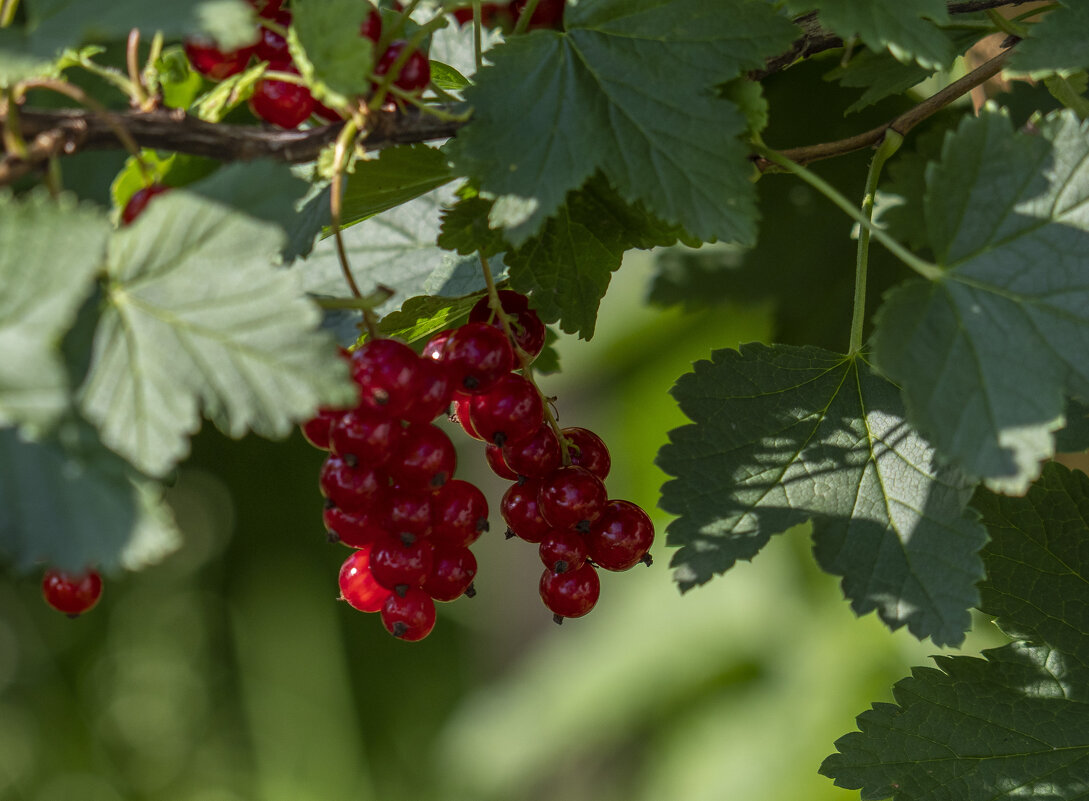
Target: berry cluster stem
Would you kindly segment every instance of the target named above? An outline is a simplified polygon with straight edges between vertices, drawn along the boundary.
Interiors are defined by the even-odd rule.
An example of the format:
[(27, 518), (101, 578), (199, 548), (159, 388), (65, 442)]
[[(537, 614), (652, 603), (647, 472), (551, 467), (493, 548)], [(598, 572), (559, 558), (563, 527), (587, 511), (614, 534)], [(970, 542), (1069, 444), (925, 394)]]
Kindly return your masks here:
[(517, 35), (525, 33), (540, 0), (528, 0), (519, 17), (516, 23), (513, 33)]

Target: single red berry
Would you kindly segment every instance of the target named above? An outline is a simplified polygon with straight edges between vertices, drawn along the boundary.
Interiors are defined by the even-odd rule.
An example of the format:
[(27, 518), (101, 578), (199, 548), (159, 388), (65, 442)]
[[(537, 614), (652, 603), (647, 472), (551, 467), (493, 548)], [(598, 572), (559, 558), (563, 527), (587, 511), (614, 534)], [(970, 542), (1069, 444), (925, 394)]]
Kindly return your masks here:
[(469, 412), (471, 403), (472, 396), (459, 392), (455, 392), (452, 397), (452, 412), (451, 417), (452, 421), (459, 424), (466, 434), (475, 439), (481, 440), (483, 439), (472, 425)]
[(646, 558), (654, 538), (653, 522), (641, 507), (626, 500), (610, 500), (586, 537), (590, 556), (600, 567), (615, 571), (627, 570)]
[[(430, 65), (427, 55), (419, 50), (414, 50), (403, 64), (393, 81), (393, 85), (407, 92), (421, 93), (430, 84)], [(386, 50), (377, 61), (373, 72), (379, 76), (385, 75), (390, 69), (408, 44), (406, 40), (397, 40), (391, 43)]]
[[(517, 314), (529, 310), (529, 301), (528, 297), (518, 292), (507, 289), (502, 289), (497, 291), (500, 303), (504, 311), (508, 314)], [(479, 299), (469, 312), (469, 322), (482, 322), (493, 323), (495, 319), (489, 301), (489, 297), (485, 295)]]
[(317, 416), (301, 425), (301, 430), (305, 439), (316, 448), (323, 450), (331, 450), (331, 425), (346, 411), (329, 409), (319, 409)]
[(543, 420), (536, 432), (530, 437), (519, 442), (505, 444), (502, 449), (504, 460), (507, 466), (518, 475), (529, 477), (545, 476), (561, 466), (561, 452), (559, 440), (550, 424)]
[(381, 513), (375, 508), (350, 512), (339, 508), (331, 501), (327, 501), (323, 514), (323, 521), (327, 531), (338, 541), (351, 548), (361, 548), (370, 545), (378, 537), (388, 533)]
[(485, 440), (500, 446), (517, 443), (532, 437), (541, 425), (544, 413), (543, 403), (536, 387), (524, 377), (516, 374), (506, 374), (488, 393), (473, 395), (470, 405), (470, 419), (474, 428)]
[(359, 466), (376, 467), (388, 462), (396, 447), (402, 432), (401, 421), (392, 418), (384, 411), (379, 411), (366, 407), (360, 407), (348, 412), (342, 412), (332, 422), (329, 429), (329, 440), (332, 453), (342, 457), (353, 457)]
[[(535, 9), (528, 25), (528, 29), (547, 28), (558, 28), (562, 26), (565, 4), (565, 0), (540, 0)], [(510, 7), (516, 19), (521, 15), (527, 4), (528, 0), (512, 0)]]
[[(261, 24), (259, 28), (259, 37), (255, 50), (257, 58), (272, 63), (290, 63), (291, 59), (286, 38), (280, 34)], [(292, 15), (290, 11), (282, 10), (276, 14), (274, 18), (275, 22), (284, 28), (288, 28), (292, 21)]]
[(370, 39), (377, 44), (381, 37), (382, 29), (382, 20), (381, 15), (377, 9), (372, 8), (368, 16), (361, 25), (360, 35)]
[[(546, 337), (546, 329), (536, 312), (529, 308), (528, 299), (519, 293), (509, 290), (500, 290), (498, 294), (516, 343), (532, 360), (542, 351)], [(479, 300), (471, 310), (468, 318), (470, 322), (481, 322), (488, 323), (502, 330), (501, 324), (490, 307), (488, 297)]]
[(319, 118), (329, 123), (340, 122), (343, 118), (338, 112), (333, 109), (326, 106), (315, 99), (313, 114)]
[(129, 199), (121, 213), (121, 225), (129, 225), (144, 211), (151, 199), (155, 196), (169, 191), (170, 187), (157, 184), (152, 184), (136, 191)]
[(342, 599), (358, 610), (371, 613), (380, 611), (387, 598), (392, 594), (392, 590), (383, 587), (376, 582), (370, 569), (372, 547), (367, 545), (349, 555), (340, 568), (338, 581)]
[(436, 601), (452, 601), (463, 595), (472, 583), (477, 571), (477, 561), (468, 547), (435, 546), (432, 570), (423, 585), (423, 589)]
[(503, 449), (496, 445), (489, 443), (485, 445), (485, 456), (487, 464), (498, 477), (513, 481), (519, 481), (519, 476), (506, 462)]
[(546, 568), (555, 573), (561, 573), (577, 570), (585, 564), (588, 556), (588, 544), (585, 537), (578, 532), (568, 529), (552, 529), (541, 542), (539, 548), (539, 555)]
[(488, 504), (484, 493), (472, 483), (458, 479), (452, 479), (431, 495), (432, 525), (431, 537), (433, 541), (452, 547), (466, 547), (476, 541), (484, 531), (488, 530)]
[(370, 568), (376, 581), (382, 586), (394, 591), (400, 588), (422, 586), (432, 569), (434, 557), (434, 545), (427, 539), (400, 538), (391, 536), (377, 538), (371, 549)]
[(253, 46), (245, 47), (238, 50), (225, 52), (218, 49), (212, 44), (195, 40), (186, 40), (184, 47), (187, 56), (194, 69), (212, 80), (221, 81), (244, 70), (255, 50)]
[(577, 427), (562, 428), (562, 433), (568, 444), (568, 451), (572, 465), (584, 467), (604, 481), (610, 472), (611, 464), (611, 458), (608, 448), (598, 435), (588, 429)]
[(102, 590), (101, 576), (95, 570), (89, 570), (83, 573), (74, 573), (53, 569), (45, 571), (42, 582), (42, 592), (47, 605), (71, 617), (76, 617), (94, 607), (100, 598)]
[(403, 343), (392, 339), (372, 339), (351, 354), (351, 366), (353, 378), (362, 389), (364, 405), (377, 409), (387, 408), (390, 414), (400, 414), (402, 409), (412, 405), (416, 384), (420, 359), (414, 351)]
[(406, 641), (418, 641), (426, 637), (433, 629), (436, 617), (434, 602), (428, 594), (420, 589), (410, 588), (402, 597), (395, 593), (387, 599), (381, 611), (381, 618), (384, 626), (393, 636)]
[(450, 439), (441, 429), (429, 424), (415, 424), (405, 428), (396, 444), (395, 451), (387, 466), (388, 473), (396, 484), (406, 487), (437, 489), (453, 476), (457, 461), (456, 449)]
[(541, 516), (538, 505), (538, 496), (541, 483), (541, 479), (528, 479), (523, 482), (514, 484), (506, 491), (501, 502), (500, 511), (509, 529), (509, 535), (517, 536), (527, 542), (540, 543), (553, 527)]
[(557, 616), (557, 623), (560, 619), (579, 617), (588, 613), (597, 602), (600, 592), (600, 583), (599, 578), (593, 566), (587, 563), (579, 569), (562, 573), (556, 573), (546, 569), (542, 575), (540, 583), (540, 594), (545, 606)]
[(283, 0), (249, 0), (250, 4), (255, 8), (259, 16), (267, 18), (274, 18), (281, 10)]
[[(250, 108), (256, 116), (276, 126), (287, 129), (295, 128), (309, 117), (314, 109), (314, 100), (308, 88), (301, 85), (284, 81), (263, 78), (255, 84), (253, 94), (249, 101)], [(270, 70), (282, 72), (297, 72), (292, 64), (280, 62), (269, 66)]]
[(423, 347), (421, 355), (423, 358), (438, 361), (442, 361), (446, 343), (453, 329), (438, 332), (431, 337)]
[(428, 358), (419, 358), (416, 365), (415, 384), (411, 391), (411, 402), (399, 410), (402, 417), (410, 422), (419, 423), (429, 423), (449, 408), (453, 391), (453, 386), (447, 368), (438, 361)]
[(331, 500), (336, 506), (348, 511), (355, 511), (369, 508), (386, 489), (388, 485), (388, 479), (385, 473), (373, 467), (353, 466), (351, 458), (344, 458), (331, 454), (323, 463), (319, 478), (319, 485), (323, 496)]
[(404, 487), (395, 487), (388, 490), (382, 502), (382, 524), (392, 535), (400, 537), (421, 538), (430, 536), (433, 528), (432, 492)]
[(442, 361), (447, 367), (454, 382), (455, 389), (468, 394), (480, 394), (488, 391), (503, 377), (509, 373), (514, 365), (514, 354), (504, 333), (485, 323), (467, 323), (452, 332), (447, 340)]
[(599, 478), (584, 467), (569, 466), (558, 469), (541, 480), (538, 502), (540, 514), (554, 528), (575, 528), (584, 532), (589, 531), (589, 526), (603, 513), (608, 499), (606, 488)]

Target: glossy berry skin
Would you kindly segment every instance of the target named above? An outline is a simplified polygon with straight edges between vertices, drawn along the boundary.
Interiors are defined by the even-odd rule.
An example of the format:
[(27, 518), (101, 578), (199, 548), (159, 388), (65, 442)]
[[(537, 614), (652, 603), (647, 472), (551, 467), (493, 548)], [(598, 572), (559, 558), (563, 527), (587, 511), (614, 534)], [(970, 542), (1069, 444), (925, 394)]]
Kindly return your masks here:
[(94, 607), (100, 598), (102, 590), (101, 576), (94, 569), (81, 574), (52, 569), (45, 571), (42, 582), (42, 593), (47, 605), (71, 617), (76, 617)]
[(600, 592), (600, 580), (594, 568), (589, 564), (584, 564), (581, 568), (559, 574), (545, 569), (540, 581), (540, 595), (546, 607), (560, 618), (571, 618), (583, 616), (589, 612), (597, 602)]
[(213, 80), (221, 81), (244, 70), (255, 50), (253, 46), (242, 48), (238, 50), (225, 52), (220, 50), (213, 45), (195, 40), (187, 40), (184, 46), (187, 57), (195, 70)]
[(477, 571), (477, 562), (475, 557), (467, 547), (452, 548), (447, 546), (436, 546), (432, 569), (423, 585), (423, 589), (434, 600), (447, 602), (452, 601), (463, 595), (472, 583)]
[(379, 537), (388, 533), (382, 517), (376, 508), (350, 512), (341, 509), (330, 501), (323, 511), (323, 522), (328, 533), (335, 535), (336, 540), (349, 548), (360, 548), (367, 547)]
[(361, 510), (370, 507), (376, 500), (380, 493), (386, 489), (388, 482), (387, 476), (376, 468), (359, 466), (354, 467), (344, 458), (331, 454), (323, 464), (319, 477), (319, 485), (323, 496), (329, 499), (338, 507), (347, 511)]
[(652, 545), (654, 537), (654, 526), (648, 515), (636, 504), (623, 500), (609, 500), (601, 516), (595, 522), (586, 538), (590, 556), (600, 567), (614, 571), (627, 570), (643, 560)]
[(519, 480), (519, 476), (506, 462), (503, 449), (496, 445), (488, 443), (485, 447), (485, 456), (487, 464), (498, 477), (513, 481)]
[[(263, 25), (259, 29), (259, 36), (255, 51), (257, 58), (272, 63), (289, 63), (291, 58), (285, 37)], [(291, 11), (281, 11), (275, 15), (275, 22), (285, 28), (291, 26), (292, 16)]]
[[(250, 108), (256, 116), (275, 126), (287, 129), (295, 128), (309, 117), (314, 109), (314, 99), (307, 87), (284, 81), (261, 78), (254, 87), (254, 92), (249, 101)], [(284, 63), (270, 64), (270, 70), (285, 72), (294, 72), (294, 66)]]
[(395, 487), (387, 491), (382, 503), (382, 523), (392, 535), (404, 538), (422, 538), (431, 536), (433, 528), (432, 492), (404, 487)]
[(399, 410), (400, 416), (411, 423), (428, 423), (449, 409), (453, 388), (448, 371), (445, 366), (433, 359), (421, 358), (416, 362), (414, 384), (410, 389), (411, 401)]
[(156, 184), (152, 184), (136, 191), (129, 199), (121, 213), (121, 225), (129, 225), (144, 211), (151, 199), (155, 196), (169, 191), (169, 187)]
[(543, 564), (549, 570), (555, 573), (561, 573), (577, 570), (585, 564), (589, 553), (587, 540), (582, 534), (569, 529), (552, 529), (542, 541), (539, 546), (539, 554)]
[[(507, 316), (516, 344), (533, 360), (543, 349), (546, 336), (546, 330), (538, 315), (528, 306), (528, 298), (521, 294), (510, 290), (500, 290), (498, 294), (503, 309)], [(468, 318), (470, 322), (482, 322), (490, 324), (502, 330), (501, 322), (493, 315), (487, 296), (479, 300), (471, 310)]]
[(536, 432), (529, 438), (519, 442), (505, 444), (502, 449), (504, 460), (509, 469), (518, 475), (529, 477), (539, 477), (551, 473), (561, 465), (561, 453), (560, 444), (551, 425), (543, 420)]
[(376, 582), (387, 589), (395, 590), (399, 587), (418, 587), (423, 585), (432, 569), (434, 557), (434, 545), (426, 539), (418, 539), (409, 545), (394, 536), (379, 537), (372, 546), (370, 561), (370, 568)]
[(388, 473), (395, 483), (404, 487), (437, 489), (453, 476), (457, 461), (456, 449), (450, 439), (441, 429), (429, 424), (416, 424), (404, 429), (397, 441), (395, 450), (387, 466)]
[(500, 511), (511, 533), (530, 543), (540, 543), (548, 534), (552, 528), (540, 513), (538, 505), (538, 496), (541, 483), (540, 479), (528, 479), (524, 483), (512, 485), (505, 493), (500, 505)]
[(603, 481), (607, 478), (611, 468), (611, 458), (607, 447), (601, 438), (593, 432), (588, 429), (577, 427), (562, 428), (562, 433), (568, 443), (568, 448), (571, 464), (588, 469)]
[(421, 358), (437, 361), (442, 361), (446, 343), (453, 330), (445, 330), (439, 332), (431, 337), (424, 346), (421, 353)]
[(331, 452), (342, 457), (354, 457), (358, 466), (379, 467), (388, 462), (398, 443), (403, 429), (399, 421), (390, 417), (384, 412), (365, 407), (361, 407), (351, 411), (341, 413), (332, 422), (329, 429), (329, 441)]
[(453, 393), (452, 407), (452, 417), (470, 437), (479, 440), (483, 439), (472, 425), (469, 412), (471, 403), (471, 396), (460, 392)]
[(384, 626), (393, 636), (406, 641), (419, 641), (426, 637), (434, 627), (436, 615), (434, 601), (421, 589), (411, 588), (402, 597), (395, 593), (387, 599), (381, 611), (381, 618)]
[(469, 546), (479, 538), (482, 533), (488, 529), (488, 504), (484, 493), (472, 483), (458, 479), (452, 479), (431, 496), (432, 527), (431, 538), (437, 544), (456, 548)]
[(560, 468), (541, 480), (538, 502), (540, 514), (554, 528), (573, 528), (588, 532), (591, 524), (604, 512), (608, 498), (606, 489), (601, 480), (587, 469), (574, 465)]
[(342, 410), (319, 409), (318, 415), (301, 425), (301, 430), (304, 437), (313, 447), (323, 450), (331, 450), (331, 427), (338, 418), (346, 412)]
[(381, 39), (382, 28), (382, 20), (381, 15), (377, 9), (372, 9), (362, 24), (360, 31), (360, 35), (369, 39), (376, 43)]
[(315, 99), (315, 102), (313, 114), (320, 119), (330, 123), (342, 121), (343, 117), (335, 110), (326, 106)]
[(489, 392), (473, 396), (470, 405), (470, 419), (474, 428), (485, 440), (500, 446), (521, 442), (533, 436), (538, 430), (542, 422), (544, 413), (542, 400), (535, 386), (521, 375), (507, 374), (501, 378)]
[(387, 409), (390, 414), (399, 414), (404, 407), (412, 405), (416, 384), (419, 358), (413, 350), (403, 343), (392, 339), (375, 339), (369, 341), (351, 354), (350, 359), (353, 378), (362, 389), (363, 404), (375, 409)]
[(367, 545), (351, 554), (343, 563), (339, 572), (338, 582), (342, 599), (348, 602), (351, 606), (360, 611), (371, 613), (380, 611), (387, 598), (392, 594), (392, 590), (383, 587), (376, 582), (370, 569), (371, 546)]
[[(393, 85), (407, 92), (414, 93), (422, 93), (431, 81), (429, 61), (427, 55), (418, 50), (414, 50), (401, 67), (396, 77), (393, 81)], [(386, 50), (378, 59), (373, 72), (380, 77), (388, 73), (390, 69), (408, 44), (406, 40), (397, 40), (391, 43)]]
[(442, 361), (447, 366), (456, 390), (469, 394), (481, 394), (487, 392), (514, 367), (514, 354), (506, 337), (503, 332), (485, 323), (467, 323), (453, 331), (447, 339)]

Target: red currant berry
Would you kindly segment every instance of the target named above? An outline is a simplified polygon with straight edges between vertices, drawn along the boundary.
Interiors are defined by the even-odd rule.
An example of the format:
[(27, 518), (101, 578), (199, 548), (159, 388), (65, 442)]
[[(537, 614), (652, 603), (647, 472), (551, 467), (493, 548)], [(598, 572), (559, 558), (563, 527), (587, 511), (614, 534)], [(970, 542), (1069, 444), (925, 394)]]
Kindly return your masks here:
[(221, 81), (244, 70), (255, 50), (253, 46), (247, 47), (234, 51), (225, 52), (221, 51), (212, 44), (201, 42), (197, 40), (186, 40), (185, 45), (185, 52), (194, 69), (212, 80)]
[(519, 442), (505, 444), (502, 449), (504, 460), (507, 466), (518, 475), (532, 477), (544, 476), (552, 472), (561, 465), (561, 453), (560, 444), (552, 427), (546, 422), (542, 422), (535, 433), (529, 438)]
[[(500, 303), (505, 313), (509, 315), (517, 314), (529, 310), (529, 300), (527, 296), (512, 290), (502, 289), (497, 292)], [(494, 314), (490, 306), (490, 298), (486, 295), (479, 299), (470, 311), (468, 319), (471, 322), (495, 323)]]
[(433, 629), (436, 617), (434, 602), (428, 594), (420, 589), (411, 588), (402, 597), (394, 593), (387, 599), (381, 611), (381, 618), (384, 626), (393, 636), (406, 641), (419, 641), (426, 637)]
[(453, 422), (457, 422), (465, 432), (471, 437), (479, 440), (483, 439), (472, 425), (469, 412), (471, 403), (472, 396), (458, 392), (453, 393), (452, 408), (452, 413), (451, 417)]
[(89, 570), (83, 573), (71, 573), (54, 569), (50, 569), (45, 572), (42, 582), (42, 592), (47, 605), (71, 617), (76, 617), (94, 607), (100, 598), (102, 590), (101, 576), (95, 570)]
[(386, 490), (388, 483), (387, 475), (374, 468), (355, 466), (349, 463), (353, 459), (330, 455), (322, 465), (319, 480), (319, 485), (323, 496), (329, 499), (338, 507), (347, 511), (363, 510), (371, 506), (380, 494)]
[(387, 598), (392, 594), (392, 590), (383, 587), (376, 582), (370, 569), (372, 547), (368, 545), (350, 554), (340, 568), (338, 581), (342, 599), (359, 611), (371, 613), (380, 611)]
[[(291, 63), (291, 58), (285, 37), (262, 24), (259, 29), (259, 37), (256, 47), (256, 55), (258, 59), (274, 63)], [(284, 28), (291, 26), (292, 16), (291, 11), (281, 11), (275, 15), (275, 22)]]
[(547, 608), (554, 613), (558, 622), (562, 622), (562, 618), (571, 618), (583, 616), (589, 612), (597, 602), (600, 592), (600, 583), (598, 575), (592, 565), (584, 564), (580, 569), (557, 574), (545, 569), (540, 582), (540, 592), (542, 600)]
[(470, 419), (475, 429), (485, 440), (500, 446), (517, 443), (532, 437), (541, 425), (544, 413), (543, 402), (535, 386), (525, 378), (516, 374), (507, 374), (487, 393), (473, 396), (470, 405)]
[[(546, 330), (538, 315), (528, 307), (528, 298), (521, 294), (510, 290), (500, 290), (499, 295), (501, 304), (508, 318), (516, 344), (533, 360), (543, 349), (546, 336)], [(494, 314), (489, 304), (488, 297), (480, 299), (470, 312), (469, 322), (483, 322), (488, 323), (502, 330), (501, 324)]]
[(436, 546), (432, 569), (423, 585), (423, 589), (436, 601), (452, 601), (463, 595), (472, 583), (477, 571), (477, 562), (471, 551), (466, 547), (453, 548), (446, 546)]
[(453, 476), (457, 460), (456, 451), (449, 437), (441, 430), (431, 424), (414, 424), (405, 429), (397, 442), (395, 451), (387, 467), (389, 473), (394, 482), (405, 487), (437, 489)]
[(422, 538), (430, 536), (433, 526), (432, 494), (427, 491), (401, 487), (395, 487), (388, 491), (383, 501), (383, 524), (391, 534), (400, 537)]
[(424, 346), (422, 350), (421, 356), (426, 359), (437, 361), (442, 361), (445, 347), (452, 330), (445, 330), (439, 332), (431, 337)]
[(377, 538), (388, 533), (380, 513), (375, 509), (371, 509), (349, 512), (341, 509), (328, 500), (323, 513), (323, 521), (327, 531), (338, 541), (351, 548), (361, 548), (370, 545)]
[(121, 213), (121, 225), (129, 225), (145, 210), (152, 197), (169, 191), (169, 187), (156, 184), (152, 184), (136, 191), (129, 199)]
[(351, 367), (354, 380), (363, 390), (363, 404), (376, 409), (386, 408), (399, 414), (402, 409), (412, 405), (420, 359), (413, 350), (403, 343), (392, 339), (375, 339), (369, 341), (351, 354)]
[(513, 481), (519, 480), (519, 475), (507, 465), (502, 448), (496, 445), (488, 443), (485, 447), (485, 457), (489, 466), (496, 475), (501, 478)]
[[(483, 27), (491, 28), (501, 26), (510, 20), (510, 15), (508, 7), (505, 3), (486, 2), (481, 4), (481, 22)], [(473, 11), (472, 6), (454, 9), (452, 13), (459, 25), (471, 24), (473, 19)]]
[[(535, 9), (528, 25), (528, 29), (547, 28), (559, 28), (562, 24), (565, 7), (565, 0), (540, 0)], [(516, 19), (520, 16), (527, 4), (528, 0), (512, 0), (510, 7)]]
[(442, 361), (448, 368), (456, 390), (470, 394), (479, 394), (489, 391), (499, 380), (510, 372), (514, 365), (514, 355), (509, 343), (503, 332), (485, 323), (467, 323), (452, 332), (447, 340)]
[(452, 479), (431, 496), (432, 524), (431, 537), (433, 541), (452, 547), (465, 547), (476, 541), (484, 531), (488, 530), (488, 505), (484, 493), (472, 483), (458, 479)]
[(273, 18), (280, 12), (283, 0), (249, 0), (250, 4), (255, 8), (259, 16), (267, 18)]
[(611, 458), (607, 447), (598, 435), (588, 429), (577, 427), (562, 428), (563, 437), (567, 440), (570, 459), (572, 465), (584, 467), (604, 481), (608, 476), (611, 466)]
[(332, 423), (329, 430), (329, 440), (332, 452), (340, 457), (353, 457), (359, 466), (376, 467), (388, 462), (398, 443), (402, 430), (400, 422), (391, 418), (383, 411), (377, 411), (367, 407), (361, 407), (348, 412), (342, 412)]
[(601, 480), (587, 469), (575, 466), (567, 466), (558, 469), (541, 480), (540, 491), (538, 499), (540, 513), (554, 528), (574, 528), (585, 532), (589, 531), (589, 526), (603, 513), (608, 499), (606, 489)]
[[(295, 128), (309, 117), (314, 109), (314, 100), (308, 88), (301, 85), (284, 81), (261, 78), (255, 85), (253, 94), (249, 101), (250, 108), (256, 116), (276, 126), (287, 129)], [(289, 63), (270, 64), (270, 70), (282, 72), (296, 72), (295, 68)]]
[(342, 415), (346, 413), (342, 410), (319, 409), (318, 415), (301, 426), (301, 430), (305, 439), (316, 448), (323, 450), (331, 450), (331, 425)]
[(344, 118), (336, 111), (315, 100), (314, 111), (314, 115), (328, 123), (340, 122)]
[[(422, 93), (431, 81), (429, 61), (427, 55), (418, 50), (414, 50), (403, 64), (393, 81), (393, 85), (407, 92)], [(397, 40), (392, 42), (378, 60), (374, 69), (375, 75), (382, 76), (389, 71), (408, 43), (404, 40)]]
[(381, 37), (382, 29), (382, 20), (381, 15), (378, 10), (372, 8), (368, 16), (361, 25), (360, 35), (369, 39), (377, 44)]
[(623, 500), (609, 500), (601, 516), (595, 522), (586, 538), (590, 556), (600, 567), (614, 571), (623, 571), (646, 559), (654, 538), (654, 527), (648, 515), (636, 504)]
[(420, 358), (416, 365), (415, 385), (412, 390), (412, 402), (400, 410), (400, 415), (411, 423), (429, 423), (449, 408), (453, 391), (452, 383), (446, 367), (437, 361), (429, 358)]
[(530, 543), (539, 543), (545, 538), (552, 528), (541, 515), (538, 506), (538, 496), (541, 483), (541, 479), (528, 479), (521, 483), (513, 484), (505, 493), (501, 502), (500, 510), (509, 530), (508, 534), (518, 537)]
[(399, 587), (421, 587), (432, 570), (434, 555), (434, 545), (426, 539), (399, 538), (391, 536), (377, 538), (372, 547), (370, 562), (370, 569), (377, 583), (391, 590), (395, 590)]
[(577, 570), (585, 564), (588, 556), (588, 545), (586, 539), (579, 533), (569, 529), (552, 529), (541, 542), (539, 548), (539, 555), (546, 568), (555, 573), (562, 573)]

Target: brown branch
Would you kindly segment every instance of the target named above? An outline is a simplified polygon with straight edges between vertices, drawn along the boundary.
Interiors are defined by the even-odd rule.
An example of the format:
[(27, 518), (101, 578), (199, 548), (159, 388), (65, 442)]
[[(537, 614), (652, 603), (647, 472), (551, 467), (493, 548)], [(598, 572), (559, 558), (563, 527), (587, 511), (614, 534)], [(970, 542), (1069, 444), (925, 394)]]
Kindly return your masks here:
[[(816, 161), (843, 155), (877, 145), (890, 128), (904, 135), (921, 122), (955, 100), (1000, 72), (1011, 50), (1005, 50), (966, 75), (892, 120), (863, 133), (836, 141), (780, 150), (781, 155), (794, 162), (804, 165)], [(764, 158), (754, 156), (754, 161), (762, 172), (773, 165)]]

